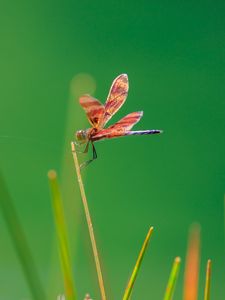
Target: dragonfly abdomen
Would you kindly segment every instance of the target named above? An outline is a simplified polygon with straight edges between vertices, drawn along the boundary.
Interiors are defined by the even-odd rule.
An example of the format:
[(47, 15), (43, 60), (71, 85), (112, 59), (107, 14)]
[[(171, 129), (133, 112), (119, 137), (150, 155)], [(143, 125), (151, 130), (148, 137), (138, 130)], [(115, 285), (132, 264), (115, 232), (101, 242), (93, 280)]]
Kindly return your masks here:
[(157, 134), (162, 133), (162, 130), (158, 130), (152, 129), (154, 130), (149, 130), (133, 131), (129, 131), (124, 134), (126, 135), (142, 135), (153, 134)]

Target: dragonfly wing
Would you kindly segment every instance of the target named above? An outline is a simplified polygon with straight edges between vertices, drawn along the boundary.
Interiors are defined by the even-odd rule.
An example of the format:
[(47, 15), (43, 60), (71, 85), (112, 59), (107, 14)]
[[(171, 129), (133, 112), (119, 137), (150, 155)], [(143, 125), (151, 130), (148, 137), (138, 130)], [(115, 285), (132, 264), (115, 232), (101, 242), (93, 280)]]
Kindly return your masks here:
[(86, 113), (88, 119), (91, 125), (96, 128), (99, 128), (100, 122), (101, 121), (103, 117), (105, 112), (105, 108), (103, 104), (101, 102), (94, 98), (89, 95), (85, 95), (81, 97), (80, 97), (79, 101), (81, 106), (82, 106)]
[(105, 105), (105, 112), (102, 121), (103, 124), (102, 127), (109, 121), (114, 114), (118, 111), (125, 101), (127, 97), (129, 85), (128, 84), (128, 76), (125, 74), (121, 74), (114, 80), (110, 89)]
[(112, 138), (126, 135), (132, 128), (141, 118), (143, 116), (143, 112), (141, 111), (139, 112), (134, 112), (129, 114), (116, 123), (105, 129), (101, 130), (91, 138), (95, 141), (107, 138)]
[(140, 112), (134, 112), (127, 115), (117, 122), (109, 127), (108, 129), (114, 128), (112, 129), (118, 129), (122, 128), (126, 131), (127, 131), (131, 130), (134, 125), (140, 120), (143, 115), (143, 111), (138, 111)]
[(126, 135), (125, 134), (125, 130), (122, 128), (118, 129), (110, 128), (106, 128), (108, 129), (103, 129), (101, 130), (96, 134), (91, 137), (91, 140), (94, 141), (102, 140), (108, 138), (114, 138), (122, 136)]

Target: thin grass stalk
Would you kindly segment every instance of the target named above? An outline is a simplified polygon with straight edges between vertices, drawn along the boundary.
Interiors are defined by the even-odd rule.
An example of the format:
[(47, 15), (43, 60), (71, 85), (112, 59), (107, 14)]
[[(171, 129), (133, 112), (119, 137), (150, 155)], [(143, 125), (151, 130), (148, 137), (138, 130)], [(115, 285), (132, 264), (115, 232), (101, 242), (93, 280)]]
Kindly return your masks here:
[(53, 209), (54, 213), (55, 223), (58, 239), (62, 270), (64, 281), (66, 300), (76, 300), (76, 296), (73, 279), (72, 270), (71, 266), (72, 266), (70, 258), (68, 243), (67, 232), (63, 207), (59, 185), (57, 180), (57, 176), (56, 171), (52, 170), (48, 172), (49, 181), (52, 197), (52, 201)]
[(209, 300), (210, 298), (210, 293), (211, 277), (211, 261), (210, 258), (207, 262), (206, 275), (205, 290), (204, 291), (204, 300)]
[(150, 227), (150, 228), (145, 239), (140, 252), (132, 273), (126, 288), (122, 299), (124, 300), (128, 300), (130, 296), (133, 289), (134, 284), (139, 270), (144, 256), (146, 250), (151, 236), (153, 231), (153, 227)]
[(38, 274), (38, 272), (29, 246), (27, 241), (21, 224), (14, 206), (6, 184), (2, 174), (0, 172), (0, 204), (5, 221), (15, 248), (16, 252), (21, 264), (23, 272), (27, 281), (33, 300), (45, 300), (46, 296)]
[(197, 224), (193, 224), (191, 228), (189, 236), (188, 248), (187, 253), (185, 270), (184, 279), (184, 300), (197, 300), (198, 288), (199, 267), (200, 255), (200, 226)]
[(101, 268), (98, 252), (95, 238), (93, 226), (90, 214), (87, 200), (83, 183), (78, 159), (75, 147), (75, 145), (72, 141), (71, 145), (75, 168), (76, 170), (78, 182), (85, 213), (87, 223), (91, 242), (94, 257), (97, 273), (99, 286), (102, 300), (106, 300), (106, 296), (103, 278)]
[(164, 296), (164, 300), (172, 300), (174, 292), (177, 279), (180, 267), (180, 263), (181, 261), (180, 257), (176, 257), (174, 260), (172, 268), (168, 282), (165, 294)]

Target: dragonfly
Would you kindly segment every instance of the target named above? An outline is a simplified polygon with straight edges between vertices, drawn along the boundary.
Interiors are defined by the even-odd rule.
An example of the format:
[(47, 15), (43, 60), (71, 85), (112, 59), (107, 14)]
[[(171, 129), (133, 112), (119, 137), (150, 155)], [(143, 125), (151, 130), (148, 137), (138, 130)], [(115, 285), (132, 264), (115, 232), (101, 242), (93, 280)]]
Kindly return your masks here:
[(79, 101), (86, 114), (88, 120), (92, 127), (85, 130), (78, 130), (75, 135), (76, 135), (76, 144), (81, 145), (87, 143), (83, 152), (87, 154), (90, 143), (92, 147), (93, 158), (83, 163), (81, 166), (82, 167), (86, 166), (97, 158), (97, 153), (95, 148), (94, 143), (101, 140), (108, 139), (125, 136), (136, 135), (142, 135), (157, 134), (162, 133), (162, 130), (153, 129), (151, 130), (147, 130), (131, 131), (132, 127), (139, 121), (143, 115), (143, 111), (133, 112), (127, 115), (117, 122), (107, 128), (104, 127), (111, 118), (122, 106), (127, 98), (129, 86), (127, 74), (122, 74), (115, 78), (112, 84), (105, 104), (102, 104), (100, 101), (89, 95), (84, 95), (80, 97)]

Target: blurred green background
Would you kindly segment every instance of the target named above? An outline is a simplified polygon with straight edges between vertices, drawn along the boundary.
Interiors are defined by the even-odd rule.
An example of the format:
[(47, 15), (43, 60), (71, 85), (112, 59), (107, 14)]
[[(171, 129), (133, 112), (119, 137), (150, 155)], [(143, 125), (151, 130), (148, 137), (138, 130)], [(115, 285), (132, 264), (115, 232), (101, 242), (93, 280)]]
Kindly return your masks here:
[[(128, 73), (130, 88), (127, 101), (111, 122), (116, 121), (129, 112), (143, 110), (145, 115), (135, 129), (164, 129), (163, 135), (157, 136), (126, 137), (97, 143), (98, 160), (84, 170), (85, 185), (101, 255), (108, 294), (112, 300), (121, 298), (143, 240), (150, 225), (156, 227), (133, 293), (133, 299), (162, 299), (174, 256), (181, 255), (182, 265), (174, 299), (182, 298), (183, 273), (189, 225), (193, 222), (199, 222), (202, 227), (202, 248), (199, 299), (203, 297), (205, 264), (209, 256), (213, 262), (211, 299), (221, 299), (225, 293), (224, 277), (225, 273), (224, 216), (223, 197), (225, 190), (225, 121), (224, 99), (225, 91), (225, 5), (224, 1), (51, 1), (2, 1), (0, 12), (1, 33), (0, 60), (0, 157), (1, 167), (23, 226), (49, 299), (56, 299), (56, 295), (63, 292), (47, 176), (48, 169), (54, 168), (59, 172), (69, 229), (74, 271), (79, 299), (88, 291), (94, 299), (100, 299), (88, 235), (70, 150), (70, 143), (76, 130), (86, 128), (88, 124), (84, 113), (78, 102), (78, 96), (82, 93), (90, 93), (104, 102), (113, 79), (121, 73)], [(2, 215), (0, 215), (0, 300), (27, 299), (31, 297)]]

